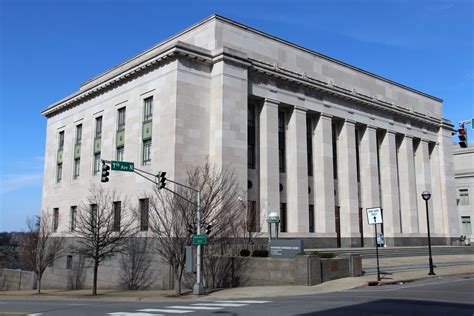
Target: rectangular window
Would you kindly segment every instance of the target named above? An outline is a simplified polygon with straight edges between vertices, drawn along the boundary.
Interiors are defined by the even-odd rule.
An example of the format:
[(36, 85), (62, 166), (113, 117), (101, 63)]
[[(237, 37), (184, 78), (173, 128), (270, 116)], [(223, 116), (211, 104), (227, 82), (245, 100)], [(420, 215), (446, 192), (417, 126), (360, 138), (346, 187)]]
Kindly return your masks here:
[(93, 234), (95, 234), (95, 230), (97, 226), (98, 216), (98, 208), (97, 204), (91, 204), (90, 207), (90, 224)]
[(259, 215), (257, 211), (256, 201), (248, 201), (247, 210), (247, 231), (250, 232), (258, 232), (260, 231), (259, 222)]
[(64, 146), (64, 131), (60, 131), (59, 134), (58, 149), (62, 149)]
[(101, 154), (99, 153), (95, 154), (94, 155), (94, 167), (93, 174), (96, 175), (100, 173), (101, 165)]
[(312, 138), (313, 132), (312, 119), (308, 117), (306, 120), (307, 134), (307, 158), (308, 172), (308, 176), (313, 176), (313, 157), (312, 150), (313, 152), (312, 143)]
[(314, 213), (314, 205), (309, 205), (309, 231), (310, 233), (314, 233), (315, 232)]
[(73, 174), (75, 179), (79, 177), (80, 175), (80, 159), (75, 159), (74, 162), (74, 172)]
[(251, 169), (255, 169), (255, 158), (256, 138), (255, 109), (255, 105), (248, 105), (248, 168)]
[(468, 189), (459, 189), (459, 205), (469, 205), (469, 194)]
[(57, 166), (56, 180), (58, 183), (61, 182), (62, 178), (62, 163), (58, 163)]
[(54, 208), (53, 211), (53, 231), (57, 233), (59, 221), (59, 208)]
[(151, 163), (151, 156), (152, 142), (150, 138), (149, 140), (147, 140), (143, 141), (143, 165), (146, 165)]
[(471, 219), (470, 216), (462, 216), (462, 233), (465, 235), (471, 235), (472, 233)]
[(148, 219), (149, 213), (149, 199), (147, 198), (143, 199), (141, 199), (139, 200), (140, 212), (140, 230), (143, 231), (147, 231), (148, 229), (148, 223), (149, 217)]
[(117, 126), (117, 130), (121, 130), (125, 129), (125, 112), (126, 108), (124, 107), (119, 109), (118, 110), (118, 117)]
[(279, 169), (280, 173), (285, 173), (286, 171), (286, 164), (285, 159), (286, 161), (285, 146), (285, 131), (286, 127), (285, 114), (283, 111), (279, 111), (278, 114), (278, 127), (279, 157)]
[(123, 161), (124, 157), (124, 146), (120, 146), (122, 147), (118, 147), (116, 151), (116, 160), (119, 161)]
[(71, 206), (71, 211), (70, 209), (71, 215), (70, 226), (70, 230), (71, 232), (75, 231), (76, 227), (77, 211), (77, 206)]
[(149, 97), (145, 99), (144, 100), (144, 122), (151, 121), (152, 119), (152, 113), (153, 97)]
[(80, 124), (76, 126), (76, 142), (75, 140), (76, 145), (81, 144), (82, 138), (82, 124)]
[(72, 261), (73, 257), (72, 255), (68, 255), (67, 257), (66, 264), (66, 269), (72, 269)]
[(100, 116), (95, 119), (95, 138), (100, 138), (102, 133), (102, 116)]
[(280, 203), (280, 231), (283, 232), (287, 232), (287, 207), (286, 203)]
[(113, 222), (113, 231), (117, 231), (116, 232), (120, 231), (121, 217), (121, 202), (119, 201), (115, 201), (117, 202), (113, 202), (113, 209), (114, 213)]

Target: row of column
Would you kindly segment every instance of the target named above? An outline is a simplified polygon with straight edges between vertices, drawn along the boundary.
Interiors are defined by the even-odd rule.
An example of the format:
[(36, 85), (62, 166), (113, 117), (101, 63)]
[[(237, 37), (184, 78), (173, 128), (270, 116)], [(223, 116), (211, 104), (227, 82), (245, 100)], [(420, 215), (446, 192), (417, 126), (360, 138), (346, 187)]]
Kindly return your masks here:
[[(384, 232), (386, 237), (404, 237), (426, 232), (426, 219), (424, 202), (419, 195), (425, 190), (432, 191), (431, 210), (433, 203), (438, 205), (438, 213), (442, 209), (439, 191), (440, 181), (438, 154), (438, 148), (433, 149), (430, 160), (430, 144), (425, 140), (420, 141), (414, 153), (413, 137), (405, 135), (398, 144), (395, 132), (386, 131), (378, 136), (376, 126), (367, 126), (358, 129), (359, 140), (356, 140), (356, 122), (347, 119), (341, 123), (337, 139), (337, 189), (335, 185), (333, 170), (333, 119), (331, 115), (321, 113), (315, 123), (312, 140), (313, 154), (313, 178), (314, 201), (309, 201), (308, 185), (306, 129), (306, 111), (295, 106), (288, 120), (286, 142), (287, 231), (291, 233), (309, 232), (308, 212), (309, 204), (313, 204), (315, 211), (315, 232), (318, 237), (336, 237), (335, 216), (335, 188), (338, 192), (338, 205), (340, 209), (340, 235), (345, 241), (342, 246), (355, 246), (360, 243), (361, 235), (359, 224), (359, 207), (362, 208), (364, 237), (373, 237), (373, 227), (367, 224), (365, 209), (369, 207), (382, 207), (384, 214)], [(280, 210), (280, 177), (278, 165), (278, 101), (266, 99), (259, 117), (260, 132), (259, 165), (260, 201), (265, 202), (268, 212)], [(433, 231), (444, 232), (441, 212), (431, 221)], [(357, 167), (360, 171), (360, 195), (357, 177)], [(262, 212), (261, 223), (265, 220), (266, 212)], [(359, 155), (358, 160), (356, 142), (359, 141)]]

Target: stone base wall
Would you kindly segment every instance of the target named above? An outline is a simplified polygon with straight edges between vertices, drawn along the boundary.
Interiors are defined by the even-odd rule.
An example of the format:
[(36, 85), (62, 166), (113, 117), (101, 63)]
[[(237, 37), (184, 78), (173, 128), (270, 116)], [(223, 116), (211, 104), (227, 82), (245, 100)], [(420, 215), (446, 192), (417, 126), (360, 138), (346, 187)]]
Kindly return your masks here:
[(34, 272), (30, 271), (7, 269), (0, 269), (0, 291), (17, 290), (31, 290), (36, 288), (36, 278)]

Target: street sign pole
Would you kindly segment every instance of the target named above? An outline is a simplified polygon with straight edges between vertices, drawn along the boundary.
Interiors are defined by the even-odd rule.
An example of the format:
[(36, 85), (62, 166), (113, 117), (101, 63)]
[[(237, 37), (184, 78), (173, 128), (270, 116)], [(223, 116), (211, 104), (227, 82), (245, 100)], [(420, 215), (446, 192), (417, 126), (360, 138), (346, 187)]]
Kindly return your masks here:
[[(197, 268), (196, 275), (196, 282), (193, 288), (193, 294), (198, 295), (203, 294), (204, 292), (204, 287), (202, 281), (202, 245), (198, 243), (197, 248), (197, 259), (196, 270)], [(197, 234), (201, 236), (201, 220), (200, 197), (200, 191), (197, 191), (197, 210), (196, 214), (197, 220)]]
[[(377, 271), (377, 281), (378, 281), (382, 280), (380, 278), (379, 259), (378, 249), (377, 232), (377, 224), (374, 224), (375, 228), (375, 239), (376, 253)], [(376, 217), (374, 215), (374, 222), (376, 221)]]

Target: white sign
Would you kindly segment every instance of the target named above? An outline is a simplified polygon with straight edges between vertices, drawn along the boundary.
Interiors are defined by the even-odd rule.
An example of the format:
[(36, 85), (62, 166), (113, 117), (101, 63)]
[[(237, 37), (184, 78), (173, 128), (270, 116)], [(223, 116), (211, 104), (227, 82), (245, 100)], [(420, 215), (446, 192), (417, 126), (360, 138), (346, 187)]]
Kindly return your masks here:
[(367, 207), (366, 212), (367, 210), (368, 224), (374, 225), (372, 224), (381, 224), (383, 223), (382, 214), (381, 208), (377, 207), (375, 208), (368, 208)]

